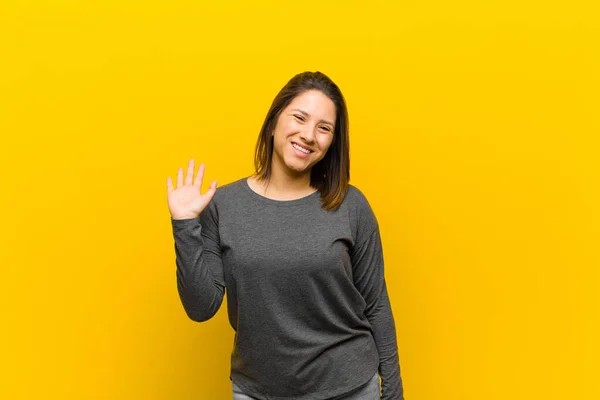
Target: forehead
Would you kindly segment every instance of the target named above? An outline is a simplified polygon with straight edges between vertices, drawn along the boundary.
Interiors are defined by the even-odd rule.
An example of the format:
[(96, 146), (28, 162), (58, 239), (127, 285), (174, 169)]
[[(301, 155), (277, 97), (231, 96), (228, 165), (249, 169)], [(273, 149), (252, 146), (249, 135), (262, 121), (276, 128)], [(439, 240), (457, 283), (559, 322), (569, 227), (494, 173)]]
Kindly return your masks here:
[(288, 106), (287, 109), (299, 109), (304, 111), (312, 117), (316, 119), (326, 119), (331, 121), (335, 121), (336, 112), (335, 105), (330, 98), (320, 91), (316, 90), (309, 90), (295, 97)]

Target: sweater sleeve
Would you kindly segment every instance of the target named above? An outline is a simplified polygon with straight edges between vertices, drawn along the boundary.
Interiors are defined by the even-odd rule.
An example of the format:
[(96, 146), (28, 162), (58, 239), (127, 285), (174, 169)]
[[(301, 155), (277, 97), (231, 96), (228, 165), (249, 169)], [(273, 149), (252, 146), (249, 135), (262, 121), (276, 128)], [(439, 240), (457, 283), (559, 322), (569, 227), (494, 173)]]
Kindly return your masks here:
[(379, 229), (375, 223), (375, 227), (368, 236), (355, 246), (352, 256), (353, 273), (355, 285), (366, 301), (365, 314), (371, 325), (376, 346), (380, 357), (379, 374), (382, 380), (382, 392), (381, 399), (388, 400), (404, 400), (403, 387), (400, 370), (394, 319), (388, 295), (384, 274), (384, 266), (382, 246)]
[(212, 200), (197, 218), (175, 220), (171, 217), (176, 259), (176, 276), (178, 293), (184, 309), (190, 319), (199, 322), (205, 321), (213, 317), (221, 306), (225, 291), (225, 286), (219, 236), (217, 209)]

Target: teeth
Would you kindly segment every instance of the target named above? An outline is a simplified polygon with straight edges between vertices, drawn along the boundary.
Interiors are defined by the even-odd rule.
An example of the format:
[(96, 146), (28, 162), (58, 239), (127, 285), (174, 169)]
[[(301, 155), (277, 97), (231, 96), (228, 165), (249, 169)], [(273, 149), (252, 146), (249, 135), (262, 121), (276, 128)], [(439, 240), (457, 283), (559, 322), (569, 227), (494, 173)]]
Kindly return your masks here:
[(292, 146), (296, 149), (302, 152), (308, 154), (312, 152), (309, 150), (307, 150), (299, 146), (294, 143), (292, 143)]

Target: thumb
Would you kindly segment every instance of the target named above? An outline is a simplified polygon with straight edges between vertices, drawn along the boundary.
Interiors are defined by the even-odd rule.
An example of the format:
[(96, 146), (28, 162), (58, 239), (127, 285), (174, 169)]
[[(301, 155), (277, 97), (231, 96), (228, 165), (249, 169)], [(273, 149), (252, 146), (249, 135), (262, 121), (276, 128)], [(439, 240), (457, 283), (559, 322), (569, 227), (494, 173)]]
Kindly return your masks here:
[(200, 209), (200, 210), (204, 210), (208, 205), (211, 201), (216, 191), (217, 182), (213, 181), (210, 186), (202, 196), (201, 194), (199, 198), (197, 204)]
[(216, 192), (216, 188), (218, 183), (215, 179), (215, 181), (213, 181), (207, 190), (205, 194), (208, 202), (213, 197)]

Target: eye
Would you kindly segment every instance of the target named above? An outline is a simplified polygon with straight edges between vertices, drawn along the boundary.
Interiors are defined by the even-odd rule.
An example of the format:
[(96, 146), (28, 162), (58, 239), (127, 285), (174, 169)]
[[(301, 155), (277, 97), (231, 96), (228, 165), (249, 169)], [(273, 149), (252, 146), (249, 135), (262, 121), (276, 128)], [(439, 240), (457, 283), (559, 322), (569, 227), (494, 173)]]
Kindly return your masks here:
[(324, 126), (320, 127), (328, 132), (331, 132), (331, 129), (328, 127)]
[(297, 115), (294, 115), (296, 118), (302, 120), (300, 121), (304, 121), (304, 120), (301, 116)]

